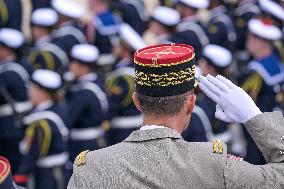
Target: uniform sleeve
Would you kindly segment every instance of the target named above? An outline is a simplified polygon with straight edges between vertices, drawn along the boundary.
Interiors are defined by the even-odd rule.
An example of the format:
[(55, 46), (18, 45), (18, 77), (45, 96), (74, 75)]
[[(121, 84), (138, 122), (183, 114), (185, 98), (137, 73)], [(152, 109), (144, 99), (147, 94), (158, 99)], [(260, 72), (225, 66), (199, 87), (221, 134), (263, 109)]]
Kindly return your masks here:
[(264, 113), (259, 115), (248, 121), (245, 125), (246, 128), (256, 143), (268, 163), (268, 164), (259, 166), (253, 165), (246, 162), (243, 162), (230, 159), (227, 159), (225, 174), (225, 181), (227, 188), (259, 188), (261, 185), (261, 188), (284, 188), (284, 155), (283, 151), (284, 147), (284, 118), (280, 112), (274, 112), (272, 113)]
[(275, 164), (271, 163), (264, 165), (258, 166), (260, 165), (253, 165), (248, 163), (244, 161), (240, 161), (228, 158), (227, 157), (226, 169), (224, 174), (225, 178), (225, 184), (226, 188), (234, 189), (245, 188), (279, 188), (279, 189), (284, 187), (284, 163)]
[(73, 94), (68, 102), (68, 125), (70, 128), (74, 128), (76, 126), (77, 122), (82, 114), (86, 108), (88, 104), (87, 100), (86, 95), (84, 95), (82, 91), (81, 92), (77, 92)]
[(52, 134), (48, 121), (44, 120), (39, 121), (39, 122), (32, 124), (27, 128), (24, 140), (24, 145), (22, 150), (24, 155), (22, 162), (18, 171), (18, 174), (28, 174), (35, 168), (36, 162), (40, 157), (46, 156), (49, 150), (50, 144), (51, 144)]

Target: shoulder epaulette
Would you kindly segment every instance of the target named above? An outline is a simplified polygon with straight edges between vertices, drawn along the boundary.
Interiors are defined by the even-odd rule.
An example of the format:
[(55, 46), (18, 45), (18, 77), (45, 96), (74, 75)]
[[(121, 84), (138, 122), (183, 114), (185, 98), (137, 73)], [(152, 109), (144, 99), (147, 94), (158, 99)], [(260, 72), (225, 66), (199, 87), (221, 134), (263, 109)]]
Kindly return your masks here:
[(76, 158), (76, 165), (79, 166), (86, 164), (86, 156), (89, 151), (90, 153), (90, 150), (88, 150), (81, 152)]
[(221, 141), (219, 140), (213, 140), (213, 153), (223, 154), (223, 146)]

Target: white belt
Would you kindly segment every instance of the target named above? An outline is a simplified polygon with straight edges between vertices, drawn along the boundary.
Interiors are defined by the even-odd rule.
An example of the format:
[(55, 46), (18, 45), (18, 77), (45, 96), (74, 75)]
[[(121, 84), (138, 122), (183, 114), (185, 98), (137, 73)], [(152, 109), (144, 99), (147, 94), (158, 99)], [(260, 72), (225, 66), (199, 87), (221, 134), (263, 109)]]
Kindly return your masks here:
[[(15, 109), (17, 113), (22, 113), (24, 112), (32, 109), (32, 104), (30, 102), (26, 101), (24, 102), (18, 102), (14, 103)], [(5, 116), (9, 116), (14, 114), (15, 113), (13, 109), (11, 104), (4, 104), (6, 105), (1, 105), (0, 108), (0, 115), (1, 117)]]
[(64, 165), (67, 161), (69, 157), (68, 153), (66, 152), (64, 152), (60, 154), (50, 155), (46, 157), (42, 158), (39, 159), (36, 164), (37, 164), (38, 167), (45, 168), (50, 168), (52, 167)]
[(143, 116), (141, 115), (137, 115), (139, 116), (128, 116), (116, 117), (111, 120), (110, 125), (111, 123), (111, 128), (125, 129), (138, 128), (142, 126), (143, 124)]
[(103, 135), (104, 133), (104, 129), (101, 127), (97, 127), (99, 128), (92, 128), (76, 129), (71, 129), (70, 132), (70, 139), (75, 140), (89, 140), (98, 138), (98, 137)]

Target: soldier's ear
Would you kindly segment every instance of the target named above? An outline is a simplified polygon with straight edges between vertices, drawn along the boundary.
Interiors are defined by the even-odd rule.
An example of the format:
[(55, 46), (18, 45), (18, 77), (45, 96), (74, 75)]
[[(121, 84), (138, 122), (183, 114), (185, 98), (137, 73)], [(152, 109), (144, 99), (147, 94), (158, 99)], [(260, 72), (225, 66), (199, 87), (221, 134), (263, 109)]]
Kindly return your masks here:
[(139, 101), (138, 98), (137, 94), (135, 91), (132, 96), (133, 101), (137, 109), (141, 112), (143, 112), (141, 110), (141, 106)]
[(191, 114), (194, 108), (196, 100), (196, 95), (194, 94), (192, 95), (190, 95), (187, 100), (186, 103), (186, 112), (187, 114)]

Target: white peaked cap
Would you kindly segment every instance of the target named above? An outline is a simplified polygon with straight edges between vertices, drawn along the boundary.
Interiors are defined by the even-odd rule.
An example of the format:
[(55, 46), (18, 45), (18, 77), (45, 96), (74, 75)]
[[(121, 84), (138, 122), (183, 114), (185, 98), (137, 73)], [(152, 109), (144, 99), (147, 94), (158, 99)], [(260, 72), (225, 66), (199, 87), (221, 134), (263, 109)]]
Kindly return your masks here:
[(217, 66), (222, 68), (226, 67), (231, 64), (232, 60), (232, 53), (228, 50), (223, 47), (222, 47), (218, 45), (210, 44), (206, 46), (205, 47), (203, 50), (203, 56), (207, 58), (212, 61), (213, 64)]
[(39, 8), (41, 9), (36, 9), (32, 14), (31, 22), (36, 25), (50, 27), (48, 26), (52, 26), (56, 24), (58, 20), (58, 17), (57, 12), (50, 8)]
[(177, 25), (180, 21), (180, 14), (175, 10), (171, 8), (160, 6), (154, 10), (153, 17), (154, 19), (167, 26), (173, 26)]
[(72, 0), (52, 0), (52, 5), (53, 7), (58, 13), (68, 17), (76, 19), (77, 18), (79, 18), (83, 16), (85, 12), (85, 8), (79, 3), (76, 2)]
[(251, 32), (256, 35), (264, 39), (271, 40), (277, 40), (281, 38), (282, 34), (280, 29), (273, 25), (269, 23), (266, 23), (262, 20), (258, 19), (251, 19), (248, 23), (248, 27), (250, 31)]
[(178, 0), (178, 2), (180, 2), (190, 7), (192, 7), (196, 9), (206, 9), (209, 5), (209, 0)]
[(278, 3), (274, 2), (271, 0), (259, 0), (259, 5), (262, 10), (267, 13), (274, 16), (275, 17), (283, 21), (284, 21), (284, 10)]
[(124, 41), (135, 50), (137, 50), (146, 47), (146, 44), (142, 37), (128, 24), (124, 23), (120, 25), (120, 36), (123, 41)]
[(42, 69), (38, 69), (37, 71), (36, 69), (32, 75), (32, 81), (39, 85), (43, 88), (50, 90), (58, 90), (62, 85), (62, 81), (60, 75), (56, 72), (49, 70)]
[(11, 28), (4, 28), (0, 29), (0, 42), (7, 46), (8, 47), (15, 49), (19, 48), (20, 47), (24, 44), (25, 40), (25, 38), (22, 32), (19, 31)]
[(78, 44), (73, 47), (71, 51), (71, 57), (80, 61), (83, 63), (92, 63), (96, 62), (99, 56), (99, 51), (97, 47), (93, 45), (87, 44)]

